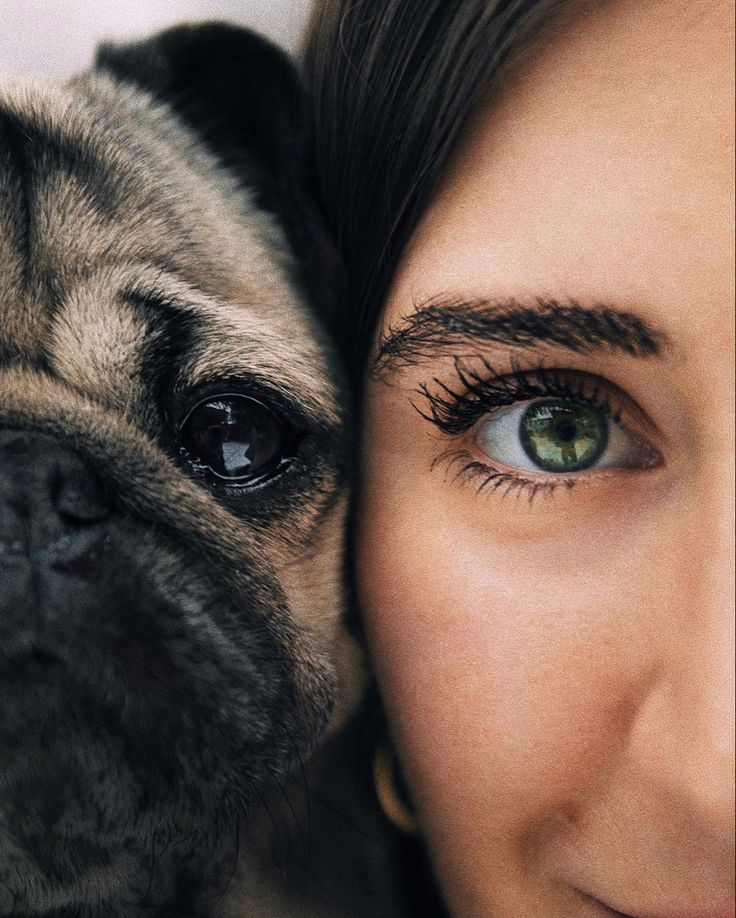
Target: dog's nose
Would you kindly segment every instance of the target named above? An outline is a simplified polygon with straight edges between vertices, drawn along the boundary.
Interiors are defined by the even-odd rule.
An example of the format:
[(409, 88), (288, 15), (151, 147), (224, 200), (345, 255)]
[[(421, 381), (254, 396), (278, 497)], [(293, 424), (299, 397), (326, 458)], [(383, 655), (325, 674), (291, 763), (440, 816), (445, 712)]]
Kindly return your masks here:
[(15, 660), (27, 676), (32, 673), (29, 654), (37, 644), (54, 647), (57, 637), (53, 630), (56, 622), (61, 621), (68, 625), (78, 617), (89, 616), (91, 601), (94, 608), (95, 587), (105, 563), (112, 511), (97, 475), (82, 457), (61, 441), (46, 433), (0, 429), (0, 679), (9, 677), (6, 667)]
[(110, 507), (96, 474), (78, 454), (50, 435), (42, 433), (8, 430), (1, 430), (0, 435), (0, 562), (10, 556), (25, 556), (29, 559), (53, 545), (68, 559), (77, 557), (90, 546), (90, 530), (110, 516)]

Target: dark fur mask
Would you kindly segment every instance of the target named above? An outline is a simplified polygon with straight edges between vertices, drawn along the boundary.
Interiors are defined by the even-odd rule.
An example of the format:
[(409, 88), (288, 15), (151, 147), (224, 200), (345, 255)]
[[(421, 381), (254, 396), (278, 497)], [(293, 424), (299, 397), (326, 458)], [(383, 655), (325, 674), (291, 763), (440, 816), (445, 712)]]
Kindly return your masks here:
[(140, 45), (103, 48), (94, 69), (62, 85), (3, 84), (0, 90), (0, 849), (0, 916), (183, 915), (191, 900), (228, 880), (238, 833), (265, 794), (308, 754), (330, 723), (338, 685), (355, 663), (341, 621), (340, 567), (346, 479), (344, 402), (325, 328), (335, 297), (334, 260), (309, 203), (298, 90), (291, 65), (279, 51), (254, 35), (223, 25), (174, 29)]

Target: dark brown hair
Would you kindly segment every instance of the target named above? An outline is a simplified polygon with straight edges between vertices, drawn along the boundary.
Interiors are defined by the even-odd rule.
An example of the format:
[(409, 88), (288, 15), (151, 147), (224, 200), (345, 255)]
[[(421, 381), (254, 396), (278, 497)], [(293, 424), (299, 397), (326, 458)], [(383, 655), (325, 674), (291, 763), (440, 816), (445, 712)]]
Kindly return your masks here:
[[(358, 392), (376, 323), (401, 253), (419, 221), (464, 129), (503, 71), (522, 38), (538, 33), (537, 24), (549, 11), (570, 0), (319, 0), (306, 38), (303, 67), (312, 106), (312, 132), (318, 194), (342, 256), (347, 281), (342, 318), (344, 351)], [(444, 918), (445, 914), (420, 837), (398, 835), (384, 846), (388, 877), (399, 878), (394, 894), (405, 910), (394, 913)], [(386, 735), (377, 695), (372, 695), (365, 708), (370, 714), (358, 735)]]
[(343, 330), (353, 367), (359, 374), (392, 276), (403, 249), (416, 226), (464, 128), (520, 40), (534, 32), (541, 19), (565, 0), (322, 0), (314, 12), (304, 54), (304, 71), (313, 106), (316, 170), (322, 205), (335, 235), (348, 277)]

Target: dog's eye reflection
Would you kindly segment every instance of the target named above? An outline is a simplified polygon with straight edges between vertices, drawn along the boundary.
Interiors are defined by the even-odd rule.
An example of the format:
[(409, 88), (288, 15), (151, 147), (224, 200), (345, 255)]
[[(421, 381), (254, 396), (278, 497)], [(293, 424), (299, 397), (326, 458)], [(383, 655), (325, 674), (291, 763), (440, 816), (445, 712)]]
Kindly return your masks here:
[(286, 457), (291, 439), (291, 430), (287, 423), (261, 402), (251, 397), (232, 393), (228, 393), (209, 398), (196, 405), (188, 415), (180, 428), (182, 456), (198, 470), (205, 470), (220, 479), (245, 483), (260, 481), (273, 475)]

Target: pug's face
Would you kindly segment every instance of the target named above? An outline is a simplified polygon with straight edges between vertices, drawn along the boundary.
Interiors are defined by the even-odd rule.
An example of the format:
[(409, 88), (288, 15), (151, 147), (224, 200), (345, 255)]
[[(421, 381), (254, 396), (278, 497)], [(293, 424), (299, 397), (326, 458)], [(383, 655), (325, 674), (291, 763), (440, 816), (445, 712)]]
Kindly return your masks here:
[(0, 914), (22, 915), (65, 906), (78, 916), (105, 902), (105, 915), (131, 915), (142, 901), (167, 903), (176, 895), (182, 878), (225, 871), (239, 822), (313, 745), (328, 723), (335, 696), (341, 644), (340, 550), (346, 477), (343, 410), (329, 345), (306, 304), (292, 247), (278, 220), (259, 207), (258, 190), (219, 166), (181, 117), (99, 70), (59, 87), (5, 86), (0, 92), (0, 783)]

